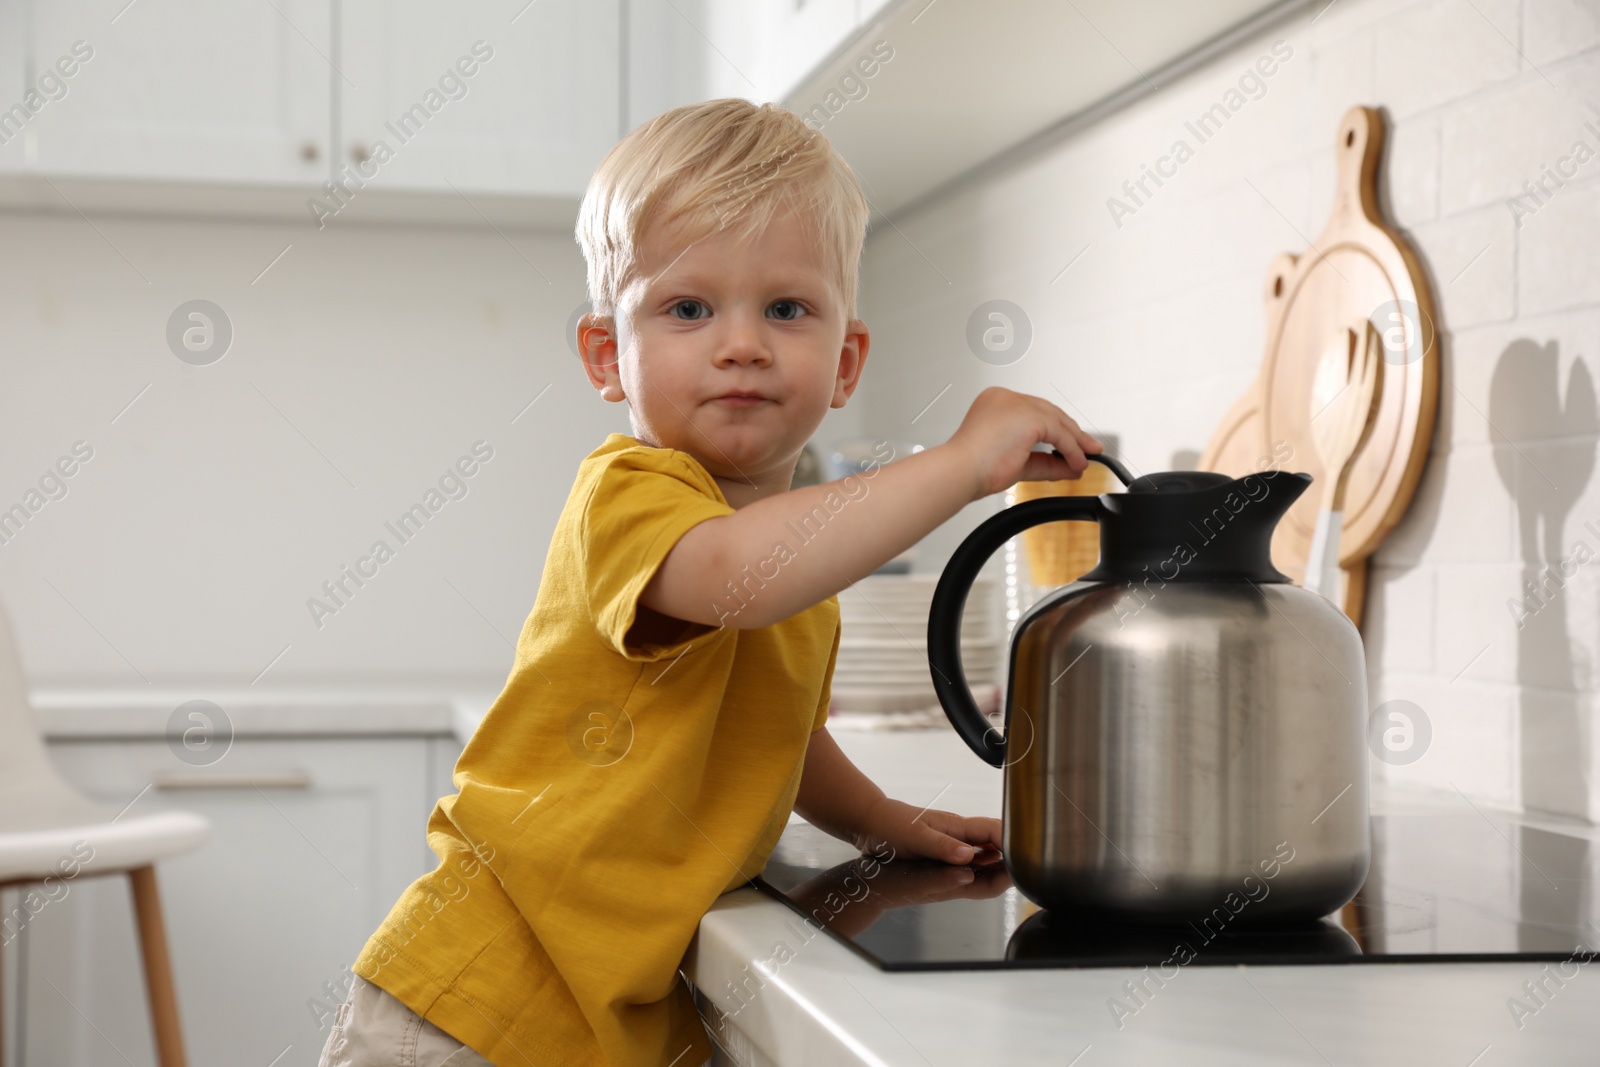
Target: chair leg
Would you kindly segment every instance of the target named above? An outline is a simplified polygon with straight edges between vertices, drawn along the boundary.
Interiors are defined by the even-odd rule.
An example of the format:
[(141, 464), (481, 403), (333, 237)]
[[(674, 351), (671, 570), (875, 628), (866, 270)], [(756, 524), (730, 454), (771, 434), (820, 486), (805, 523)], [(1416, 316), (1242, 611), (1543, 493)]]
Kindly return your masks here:
[(131, 882), (159, 1067), (186, 1067), (172, 971), (153, 865), (128, 871)]

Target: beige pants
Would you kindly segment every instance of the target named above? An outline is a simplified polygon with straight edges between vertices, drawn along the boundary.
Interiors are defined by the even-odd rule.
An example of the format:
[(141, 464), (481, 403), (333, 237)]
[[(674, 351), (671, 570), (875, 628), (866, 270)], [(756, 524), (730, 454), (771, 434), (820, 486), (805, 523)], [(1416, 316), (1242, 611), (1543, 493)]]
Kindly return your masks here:
[(318, 1067), (493, 1067), (492, 1062), (448, 1035), (443, 1030), (415, 1014), (394, 996), (354, 975), (347, 1001), (339, 1006)]

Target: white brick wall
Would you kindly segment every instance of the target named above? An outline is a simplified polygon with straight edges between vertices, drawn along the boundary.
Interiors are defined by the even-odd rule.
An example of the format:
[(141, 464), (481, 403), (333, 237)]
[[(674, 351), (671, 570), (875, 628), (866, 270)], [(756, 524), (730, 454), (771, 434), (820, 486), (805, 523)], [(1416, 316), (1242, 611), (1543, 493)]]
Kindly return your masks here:
[(1600, 45), (1600, 9), (1590, 0), (1544, 0), (1532, 17), (1525, 21), (1522, 48), (1528, 60), (1535, 64), (1549, 63)]
[[(872, 432), (933, 443), (949, 436), (976, 390), (994, 383), (1047, 395), (1092, 427), (1117, 433), (1135, 469), (1167, 469), (1180, 449), (1202, 449), (1223, 413), (1255, 374), (1262, 353), (1262, 281), (1274, 255), (1303, 249), (1323, 226), (1333, 191), (1332, 140), (1337, 120), (1352, 104), (1382, 105), (1392, 118), (1383, 193), (1390, 214), (1419, 247), (1439, 298), (1444, 352), (1440, 417), (1427, 468), (1410, 513), (1373, 560), (1365, 625), (1372, 700), (1409, 699), (1425, 709), (1434, 729), (1430, 750), (1412, 765), (1379, 768), (1394, 779), (1463, 793), (1474, 799), (1599, 819), (1600, 535), (1600, 481), (1593, 470), (1600, 441), (1594, 366), (1600, 355), (1600, 0), (1341, 0), (1275, 28), (1036, 157), (874, 231), (863, 277), (863, 304), (880, 362), (868, 367), (864, 424)], [(1258, 100), (1251, 100), (1119, 228), (1105, 205), (1279, 38), (1295, 49)], [(1036, 331), (1030, 353), (1010, 367), (988, 367), (967, 352), (962, 331), (973, 307), (995, 297), (1020, 304)], [(1597, 556), (1519, 629), (1505, 602), (1582, 539)], [(1596, 153), (1539, 204), (1518, 220), (1506, 201), (1554, 170), (1582, 138)], [(931, 537), (919, 566), (932, 570), (991, 505), (973, 508)], [(956, 386), (913, 425), (910, 421), (947, 383)], [(1056, 275), (1086, 244), (1089, 249), (1067, 274)]]

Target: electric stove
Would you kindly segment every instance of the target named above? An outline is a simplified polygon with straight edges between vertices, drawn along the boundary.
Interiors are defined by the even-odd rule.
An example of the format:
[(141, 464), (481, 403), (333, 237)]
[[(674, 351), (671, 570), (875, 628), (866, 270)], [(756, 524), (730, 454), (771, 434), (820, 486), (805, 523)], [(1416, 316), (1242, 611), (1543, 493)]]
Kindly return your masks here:
[(1124, 925), (1088, 915), (1042, 911), (1015, 888), (1001, 862), (975, 866), (973, 882), (957, 886), (950, 865), (903, 857), (881, 862), (799, 820), (791, 822), (755, 884), (797, 911), (793, 927), (807, 941), (819, 927), (877, 966), (888, 971), (1046, 967), (1125, 967), (1240, 964), (1322, 964), (1370, 962), (1589, 961), (1600, 941), (1594, 895), (1600, 852), (1588, 838), (1537, 828), (1465, 806), (1459, 813), (1444, 810), (1373, 815), (1373, 862), (1364, 888), (1348, 906), (1316, 922), (1257, 929), (1245, 923), (1164, 927)]

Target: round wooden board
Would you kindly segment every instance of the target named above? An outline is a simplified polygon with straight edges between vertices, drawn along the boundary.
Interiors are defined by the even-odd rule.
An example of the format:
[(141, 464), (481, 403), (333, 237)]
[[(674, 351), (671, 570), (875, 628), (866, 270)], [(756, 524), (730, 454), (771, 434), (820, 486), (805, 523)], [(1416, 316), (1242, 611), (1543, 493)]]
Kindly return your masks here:
[(1322, 354), (1346, 330), (1371, 321), (1383, 339), (1385, 364), (1379, 407), (1371, 437), (1356, 458), (1348, 482), (1339, 557), (1346, 574), (1343, 602), (1348, 615), (1359, 624), (1366, 559), (1405, 513), (1425, 463), (1437, 408), (1438, 352), (1432, 296), (1415, 252), (1380, 218), (1375, 181), (1384, 138), (1383, 116), (1373, 108), (1355, 107), (1341, 119), (1335, 155), (1338, 175), (1333, 211), (1321, 235), (1303, 255), (1282, 254), (1273, 261), (1265, 280), (1266, 337), (1264, 359), (1256, 381), (1225, 418), (1201, 458), (1200, 468), (1242, 477), (1289, 446), (1293, 453), (1280, 462), (1283, 469), (1308, 472), (1315, 480), (1276, 528), (1272, 547), (1275, 566), (1298, 581), (1303, 574), (1327, 480), (1311, 434), (1313, 377)]

